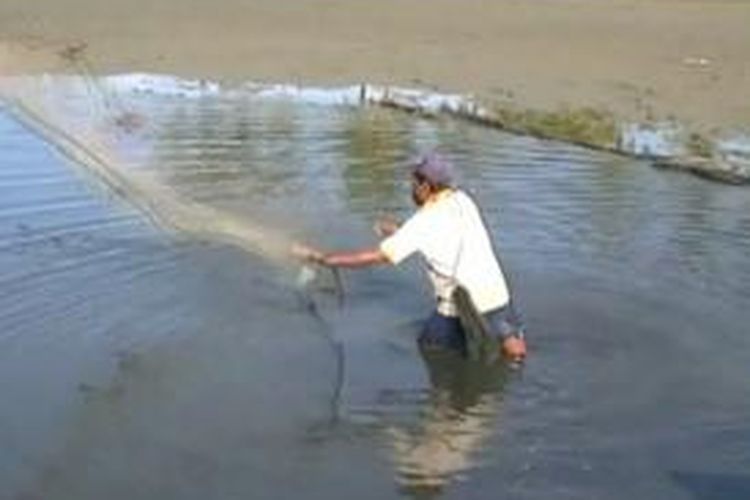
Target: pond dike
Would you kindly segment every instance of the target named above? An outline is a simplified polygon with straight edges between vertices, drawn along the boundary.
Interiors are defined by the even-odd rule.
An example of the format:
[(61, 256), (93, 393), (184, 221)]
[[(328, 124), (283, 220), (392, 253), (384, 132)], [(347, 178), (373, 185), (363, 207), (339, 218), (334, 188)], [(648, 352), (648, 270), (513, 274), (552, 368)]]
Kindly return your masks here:
[(650, 162), (656, 168), (685, 172), (720, 183), (739, 185), (750, 184), (750, 132), (746, 130), (708, 137), (678, 122), (666, 121), (647, 123), (630, 123), (608, 111), (594, 108), (562, 108), (554, 111), (517, 108), (509, 103), (483, 102), (470, 95), (440, 93), (433, 90), (362, 84), (343, 87), (320, 87), (248, 82), (237, 86), (206, 80), (190, 80), (169, 75), (131, 73), (94, 78), (89, 84), (106, 90), (107, 95), (125, 97), (128, 93), (170, 95), (185, 98), (198, 98), (211, 95), (239, 95), (264, 99), (278, 99), (329, 105), (361, 106), (366, 105), (382, 106), (430, 118), (451, 117), (514, 134), (573, 144), (586, 148)]
[(589, 149), (603, 151), (627, 157), (649, 161), (655, 168), (682, 171), (713, 181), (737, 185), (750, 184), (750, 136), (739, 133), (727, 138), (716, 139), (708, 138), (676, 122), (660, 122), (645, 124), (620, 122), (611, 112), (591, 108), (561, 109), (557, 111), (522, 110), (505, 105), (486, 105), (468, 96), (436, 94), (417, 90), (361, 85), (360, 90), (361, 101), (431, 117), (447, 115), (511, 133), (574, 144)]

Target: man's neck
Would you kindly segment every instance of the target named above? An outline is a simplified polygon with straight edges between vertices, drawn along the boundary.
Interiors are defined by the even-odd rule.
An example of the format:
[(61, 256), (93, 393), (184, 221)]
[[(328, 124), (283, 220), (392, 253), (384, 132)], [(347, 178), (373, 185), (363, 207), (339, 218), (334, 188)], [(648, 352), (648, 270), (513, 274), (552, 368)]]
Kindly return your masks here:
[(449, 188), (444, 188), (430, 195), (427, 199), (423, 205), (423, 208), (434, 204), (449, 196), (455, 192), (455, 188), (447, 187)]

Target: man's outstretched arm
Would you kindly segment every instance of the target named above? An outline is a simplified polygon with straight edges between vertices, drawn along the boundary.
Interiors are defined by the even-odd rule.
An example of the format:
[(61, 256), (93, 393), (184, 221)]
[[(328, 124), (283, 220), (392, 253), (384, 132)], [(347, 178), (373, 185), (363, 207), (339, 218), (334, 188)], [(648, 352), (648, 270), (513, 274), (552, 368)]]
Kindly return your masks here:
[(387, 264), (391, 262), (386, 255), (378, 248), (371, 248), (353, 251), (345, 251), (325, 253), (307, 246), (301, 245), (295, 245), (292, 250), (292, 253), (295, 257), (328, 266), (335, 267), (342, 267), (355, 268)]
[(355, 251), (343, 252), (333, 252), (324, 254), (321, 264), (334, 267), (347, 267), (352, 268), (386, 264), (390, 262), (386, 255), (378, 248), (372, 248)]

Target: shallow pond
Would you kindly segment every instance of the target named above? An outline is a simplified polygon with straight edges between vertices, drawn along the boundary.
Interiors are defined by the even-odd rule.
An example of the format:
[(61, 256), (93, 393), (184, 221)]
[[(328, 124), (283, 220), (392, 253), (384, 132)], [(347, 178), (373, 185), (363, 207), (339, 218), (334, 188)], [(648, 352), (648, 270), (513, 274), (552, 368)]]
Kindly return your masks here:
[[(381, 213), (410, 214), (406, 161), (420, 150), (437, 147), (456, 163), (464, 186), (482, 205), (529, 331), (531, 358), (520, 373), (462, 363), (447, 356), (424, 357), (414, 344), (421, 320), (432, 308), (420, 265), (344, 273), (344, 305), (329, 293), (324, 273), (318, 290), (303, 295), (295, 285), (296, 268), (211, 238), (166, 232), (152, 225), (125, 197), (117, 196), (0, 108), (0, 443), (0, 482), (8, 499), (377, 498), (443, 496), (447, 498), (665, 499), (746, 498), (750, 495), (750, 337), (750, 191), (651, 169), (646, 164), (559, 144), (504, 134), (453, 121), (429, 120), (387, 110), (253, 97), (250, 93), (173, 95), (157, 93), (129, 93), (125, 102), (145, 118), (134, 131), (108, 129), (109, 146), (121, 172), (145, 176), (174, 195), (159, 210), (179, 210), (173, 203), (211, 208), (269, 233), (307, 239), (327, 248), (372, 245), (371, 221)], [(93, 122), (83, 95), (67, 100), (64, 125), (74, 132)]]

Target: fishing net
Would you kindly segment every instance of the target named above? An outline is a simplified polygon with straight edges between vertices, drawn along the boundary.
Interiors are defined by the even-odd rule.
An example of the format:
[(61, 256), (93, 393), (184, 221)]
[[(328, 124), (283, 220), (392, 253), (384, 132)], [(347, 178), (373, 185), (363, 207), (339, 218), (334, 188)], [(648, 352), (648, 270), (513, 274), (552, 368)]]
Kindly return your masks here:
[[(133, 81), (123, 77), (96, 77), (86, 56), (86, 46), (79, 44), (63, 47), (56, 51), (57, 72), (40, 75), (4, 77), (0, 83), (0, 94), (17, 116), (87, 171), (105, 184), (110, 191), (124, 198), (160, 227), (178, 234), (231, 244), (280, 263), (285, 261), (291, 240), (283, 232), (266, 227), (248, 218), (242, 218), (208, 205), (197, 203), (179, 194), (171, 187), (158, 180), (157, 165), (149, 164), (150, 158), (137, 157), (155, 136), (162, 133), (161, 126), (145, 111), (139, 110), (139, 104), (150, 90), (142, 87), (140, 93), (133, 91)], [(211, 94), (211, 88), (200, 86), (191, 90), (191, 98), (201, 98)]]
[[(211, 111), (208, 129), (221, 119), (223, 97), (210, 86), (181, 87), (170, 99), (152, 95), (147, 89), (133, 90), (132, 79), (96, 77), (87, 59), (85, 46), (75, 45), (56, 50), (54, 73), (7, 76), (0, 81), (0, 93), (9, 111), (73, 161), (85, 178), (98, 180), (105, 188), (100, 193), (116, 196), (140, 210), (148, 220), (176, 238), (211, 243), (193, 253), (195, 282), (190, 290), (207, 290), (197, 296), (177, 292), (175, 296), (186, 302), (179, 318), (161, 318), (170, 328), (184, 332), (180, 338), (143, 349), (119, 354), (111, 381), (80, 384), (84, 403), (71, 421), (68, 439), (28, 489), (30, 498), (133, 498), (162, 498), (158, 492), (171, 491), (179, 498), (229, 497), (238, 491), (252, 492), (258, 483), (247, 478), (262, 478), (277, 491), (308, 466), (308, 460), (297, 456), (313, 425), (334, 423), (338, 416), (344, 377), (344, 349), (326, 326), (326, 315), (340, 304), (340, 279), (325, 269), (307, 270), (295, 284), (298, 267), (287, 256), (291, 238), (283, 227), (270, 227), (245, 213), (220, 206), (226, 192), (215, 190), (216, 203), (193, 194), (199, 190), (167, 181), (182, 172), (167, 171), (155, 151), (167, 136), (183, 154), (183, 163), (210, 164), (218, 142), (251, 143), (250, 137), (180, 136), (169, 127), (180, 125), (180, 113), (200, 115), (203, 108)], [(156, 316), (128, 318), (128, 329), (163, 328)], [(230, 109), (242, 101), (236, 99), (227, 105)], [(223, 175), (227, 168), (219, 165), (216, 170)], [(183, 111), (166, 110), (174, 105)]]

